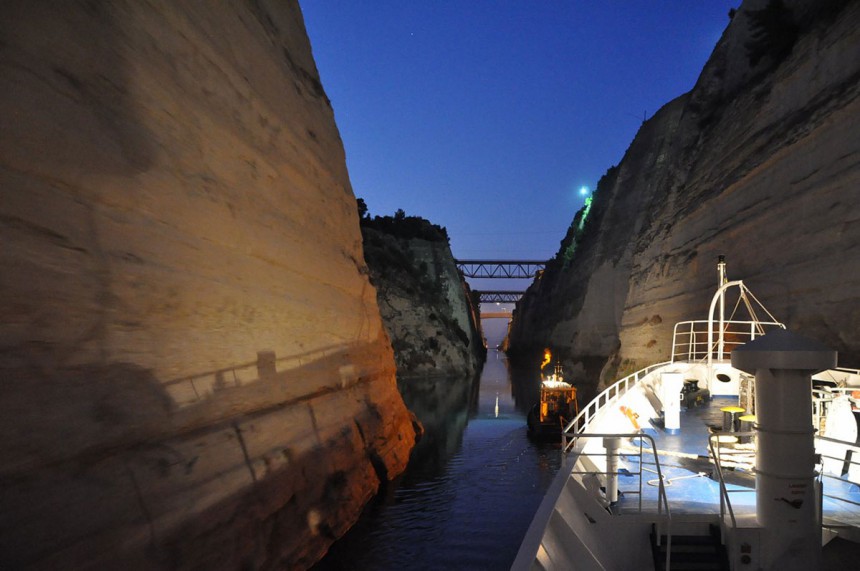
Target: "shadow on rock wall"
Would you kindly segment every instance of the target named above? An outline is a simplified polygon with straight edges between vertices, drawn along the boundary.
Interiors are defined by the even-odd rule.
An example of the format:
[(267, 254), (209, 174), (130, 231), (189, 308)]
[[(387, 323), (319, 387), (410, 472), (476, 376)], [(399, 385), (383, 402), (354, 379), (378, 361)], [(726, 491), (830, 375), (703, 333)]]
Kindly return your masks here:
[[(254, 370), (256, 378), (241, 385), (226, 386), (224, 371), (211, 371), (179, 381), (207, 379), (216, 388), (194, 403), (181, 406), (150, 371), (128, 363), (83, 366), (49, 372), (39, 369), (3, 369), (0, 389), (0, 454), (5, 459), (0, 472), (0, 568), (60, 563), (70, 568), (95, 564), (110, 566), (125, 559), (142, 562), (141, 546), (148, 546), (146, 560), (167, 562), (174, 567), (209, 561), (214, 567), (251, 557), (255, 568), (273, 557), (291, 567), (301, 560), (308, 566), (321, 555), (325, 544), (344, 533), (349, 522), (389, 474), (377, 440), (365, 441), (385, 433), (386, 418), (362, 387), (379, 375), (342, 350), (277, 359), (272, 351), (261, 351), (256, 362), (237, 365), (236, 371)], [(324, 401), (358, 402), (358, 409), (340, 408), (354, 420), (331, 428), (331, 414), (313, 412), (339, 409)], [(298, 367), (278, 371), (279, 363), (302, 362)], [(307, 392), (310, 378), (317, 379), (316, 391)], [(66, 559), (72, 545), (78, 558)], [(353, 348), (359, 353), (370, 354), (369, 349)]]

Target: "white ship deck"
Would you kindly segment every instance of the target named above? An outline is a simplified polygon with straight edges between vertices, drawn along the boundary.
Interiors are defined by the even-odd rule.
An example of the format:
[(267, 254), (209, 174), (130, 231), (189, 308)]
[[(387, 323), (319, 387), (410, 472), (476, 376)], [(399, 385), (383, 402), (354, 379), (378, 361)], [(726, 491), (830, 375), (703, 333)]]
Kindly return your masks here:
[[(632, 431), (622, 438), (618, 467), (618, 502), (611, 505), (605, 497), (606, 458), (601, 436), (589, 437), (584, 435), (619, 432), (607, 430), (614, 418), (595, 419), (569, 456), (536, 516), (512, 569), (563, 569), (572, 556), (577, 569), (614, 568), (612, 561), (601, 561), (600, 549), (588, 540), (588, 522), (596, 529), (610, 530), (617, 537), (611, 550), (616, 558), (637, 562), (622, 568), (643, 569), (651, 566), (648, 530), (652, 524), (661, 524), (663, 533), (678, 534), (694, 531), (704, 533), (709, 524), (742, 527), (755, 525), (756, 499), (754, 470), (750, 467), (731, 469), (723, 466), (722, 473), (735, 523), (731, 523), (729, 508), (725, 503), (721, 513), (721, 495), (719, 477), (709, 457), (709, 436), (722, 433), (723, 407), (738, 405), (738, 396), (716, 396), (701, 405), (680, 410), (680, 431), (666, 431), (648, 422), (641, 422), (641, 433), (652, 438), (633, 437)], [(825, 542), (838, 533), (843, 537), (860, 542), (860, 483), (846, 475), (823, 474), (820, 479), (823, 487), (821, 507)], [(824, 569), (844, 569), (860, 560), (860, 544), (840, 540), (824, 547)], [(658, 462), (668, 509), (661, 507)], [(627, 401), (622, 393), (610, 405), (617, 410)], [(651, 439), (657, 447), (657, 463), (651, 451)], [(755, 445), (753, 441), (746, 445), (752, 455)], [(584, 445), (584, 440), (594, 440), (594, 446)], [(854, 462), (860, 461), (859, 450), (854, 456)], [(597, 474), (595, 483), (588, 483)]]
[[(709, 460), (708, 439), (713, 430), (721, 430), (723, 413), (720, 408), (737, 405), (738, 397), (715, 397), (704, 406), (690, 408), (681, 412), (681, 430), (674, 435), (653, 427), (644, 429), (656, 442), (666, 495), (672, 516), (687, 514), (720, 514), (720, 487), (713, 463)], [(659, 489), (655, 463), (648, 453), (644, 455), (641, 462), (638, 453), (638, 442), (628, 441), (621, 451), (635, 452), (622, 454), (619, 482), (620, 497), (617, 505), (612, 508), (615, 513), (631, 513), (639, 510), (638, 500), (639, 483), (635, 473), (643, 470), (645, 482), (642, 487), (642, 511), (656, 513)], [(823, 491), (822, 509), (824, 521), (860, 527), (860, 484), (852, 482), (847, 473), (838, 477), (826, 474), (822, 477)], [(732, 507), (737, 518), (754, 514), (756, 501), (754, 471), (750, 469), (731, 469), (724, 468), (723, 472)], [(754, 450), (754, 441), (749, 446)]]
[[(621, 379), (594, 398), (563, 431), (564, 463), (528, 530), (512, 569), (669, 569), (690, 563), (694, 569), (855, 569), (860, 558), (860, 383), (859, 370), (836, 369), (836, 352), (816, 342), (791, 333), (768, 312), (741, 281), (727, 281), (723, 258), (718, 263), (719, 287), (711, 302), (707, 320), (677, 323), (674, 328), (671, 358)], [(748, 322), (725, 319), (726, 292), (733, 287), (739, 291), (735, 311), (742, 302), (751, 318)], [(765, 313), (772, 321), (758, 320), (756, 313)], [(749, 414), (742, 429), (736, 421)], [(818, 551), (819, 529), (823, 551)]]

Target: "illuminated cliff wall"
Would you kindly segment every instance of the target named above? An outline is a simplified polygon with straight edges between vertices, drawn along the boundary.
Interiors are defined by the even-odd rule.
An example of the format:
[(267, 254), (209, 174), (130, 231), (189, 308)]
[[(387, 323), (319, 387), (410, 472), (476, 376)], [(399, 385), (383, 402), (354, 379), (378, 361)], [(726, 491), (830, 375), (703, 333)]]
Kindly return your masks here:
[(357, 213), (330, 104), (320, 84), (297, 2), (4, 2), (0, 25), (0, 359), (0, 567), (86, 568), (283, 568), (310, 565), (353, 521), (380, 483), (403, 470), (415, 438), (409, 414), (396, 390), (393, 357), (364, 264)]
[(754, 65), (749, 55), (753, 37), (750, 14), (764, 6), (765, 1), (745, 2), (730, 23), (692, 91), (669, 103), (643, 125), (620, 163), (610, 169), (597, 186), (591, 210), (578, 235), (574, 223), (556, 258), (517, 308), (512, 338), (513, 352), (535, 363), (543, 346), (554, 347), (582, 380), (589, 374), (593, 385), (602, 366), (602, 381), (669, 357), (673, 324), (679, 320), (704, 319), (717, 281), (716, 256), (727, 255), (730, 279), (743, 279), (772, 312), (790, 328), (839, 349), (841, 365), (860, 367), (860, 216), (856, 207), (860, 170), (860, 3), (796, 1), (786, 2), (798, 34), (782, 54), (771, 45)]

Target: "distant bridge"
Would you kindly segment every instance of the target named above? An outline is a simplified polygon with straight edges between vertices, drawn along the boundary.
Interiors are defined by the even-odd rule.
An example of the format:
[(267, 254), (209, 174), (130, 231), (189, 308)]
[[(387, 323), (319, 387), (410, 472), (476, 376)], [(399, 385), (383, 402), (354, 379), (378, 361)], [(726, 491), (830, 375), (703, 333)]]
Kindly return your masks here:
[(479, 296), (481, 303), (515, 303), (522, 297), (524, 293), (523, 291), (506, 290), (498, 290), (496, 291), (475, 291)]
[(467, 278), (533, 278), (546, 267), (546, 261), (523, 260), (455, 260), (457, 267)]

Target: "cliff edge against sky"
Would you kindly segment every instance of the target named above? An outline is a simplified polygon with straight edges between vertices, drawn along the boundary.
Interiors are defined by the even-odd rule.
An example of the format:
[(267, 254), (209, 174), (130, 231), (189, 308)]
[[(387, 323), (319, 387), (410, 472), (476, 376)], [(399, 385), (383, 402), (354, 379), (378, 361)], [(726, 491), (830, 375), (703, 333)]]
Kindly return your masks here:
[(332, 110), (321, 86), (297, 3), (260, 1), (211, 4), (207, 2), (7, 3), (0, 24), (0, 244), (0, 313), (0, 568), (288, 568), (311, 565), (354, 520), (381, 483), (403, 471), (415, 439), (411, 418), (396, 390), (394, 360), (364, 263), (356, 207)]
[(419, 217), (407, 216), (402, 210), (393, 216), (363, 217), (361, 223), (365, 254), (371, 281), (377, 289), (377, 299), (384, 324), (392, 342), (400, 385), (410, 377), (423, 376), (452, 376), (472, 378), (479, 372), (486, 355), (480, 323), (478, 303), (473, 298), (468, 285), (458, 270), (448, 242), (447, 230)]
[[(517, 307), (512, 334), (512, 353), (535, 363), (544, 346), (554, 348), (587, 389), (594, 390), (599, 370), (603, 382), (670, 356), (672, 328), (680, 320), (704, 319), (717, 281), (717, 255), (727, 256), (730, 279), (743, 279), (776, 317), (803, 335), (821, 340), (839, 351), (843, 366), (860, 367), (860, 220), (856, 206), (860, 167), (860, 2), (785, 1), (786, 10), (768, 15), (764, 0), (744, 3), (734, 15), (692, 91), (671, 102), (644, 123), (619, 165), (610, 168), (598, 185), (589, 211), (575, 220), (555, 259)], [(766, 17), (767, 34), (755, 22)]]

